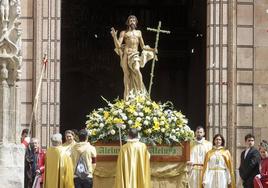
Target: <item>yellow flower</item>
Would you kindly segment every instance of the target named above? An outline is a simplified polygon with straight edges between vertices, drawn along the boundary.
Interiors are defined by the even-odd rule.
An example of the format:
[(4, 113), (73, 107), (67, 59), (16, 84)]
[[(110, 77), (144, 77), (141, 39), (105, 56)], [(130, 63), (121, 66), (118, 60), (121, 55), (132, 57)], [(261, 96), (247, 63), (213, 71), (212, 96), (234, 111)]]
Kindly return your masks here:
[(136, 122), (132, 125), (132, 128), (139, 128), (141, 125), (142, 124), (138, 121), (134, 121)]
[(93, 129), (93, 124), (89, 123), (88, 125), (87, 123), (87, 128), (91, 129), (92, 127)]
[(127, 109), (128, 112), (133, 113), (136, 111), (135, 108), (135, 106), (134, 105), (130, 105)]
[(96, 131), (97, 133), (96, 129), (93, 129), (91, 133), (91, 135), (94, 135), (92, 136), (96, 135)]
[(120, 118), (114, 118), (113, 121), (114, 124), (121, 124), (125, 122)]
[(112, 123), (113, 119), (111, 116), (109, 116), (106, 121), (106, 124), (108, 124)]
[(153, 102), (152, 105), (153, 108), (155, 109), (159, 109), (159, 105), (157, 103)]
[(104, 111), (104, 119), (107, 119), (109, 116), (109, 112), (108, 111)]
[(151, 109), (148, 107), (144, 107), (144, 109), (143, 109), (145, 113), (150, 114), (151, 113)]
[(119, 101), (114, 105), (117, 107), (121, 109), (125, 108), (124, 107), (124, 102), (123, 101)]
[(167, 129), (169, 129), (169, 124), (167, 123), (165, 123), (164, 127)]
[(141, 96), (137, 96), (136, 98), (136, 102), (139, 103), (144, 103), (145, 101), (145, 97)]
[(160, 125), (158, 121), (156, 121), (158, 120), (154, 121), (154, 124), (152, 128), (154, 129), (152, 130), (159, 130), (160, 129)]
[(181, 121), (179, 120), (176, 121), (176, 126), (180, 128), (184, 127), (183, 126)]

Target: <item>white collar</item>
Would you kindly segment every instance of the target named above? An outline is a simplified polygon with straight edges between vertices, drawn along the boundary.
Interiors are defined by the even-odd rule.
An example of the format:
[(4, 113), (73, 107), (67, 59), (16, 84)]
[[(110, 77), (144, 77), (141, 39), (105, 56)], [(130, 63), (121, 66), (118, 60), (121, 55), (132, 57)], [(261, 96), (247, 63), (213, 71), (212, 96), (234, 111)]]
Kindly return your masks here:
[(139, 138), (136, 138), (132, 139), (127, 139), (127, 142), (138, 142), (139, 140)]
[(195, 139), (196, 142), (200, 144), (202, 144), (205, 139), (204, 137), (200, 140)]

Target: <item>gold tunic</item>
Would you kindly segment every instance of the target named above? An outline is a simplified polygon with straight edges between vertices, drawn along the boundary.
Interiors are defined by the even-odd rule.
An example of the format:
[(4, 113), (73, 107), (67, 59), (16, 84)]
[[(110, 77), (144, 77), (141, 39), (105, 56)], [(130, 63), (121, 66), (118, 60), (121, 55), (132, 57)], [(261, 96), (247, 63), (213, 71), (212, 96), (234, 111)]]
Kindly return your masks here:
[(64, 148), (61, 146), (57, 146), (59, 147), (51, 147), (47, 150), (45, 164), (45, 173), (44, 188), (74, 188), (73, 171), (73, 165), (70, 157), (64, 152)]
[(150, 155), (145, 144), (140, 142), (136, 139), (132, 139), (134, 140), (129, 140), (121, 149), (118, 156), (116, 172), (115, 183), (115, 188), (151, 188), (151, 180), (150, 159)]

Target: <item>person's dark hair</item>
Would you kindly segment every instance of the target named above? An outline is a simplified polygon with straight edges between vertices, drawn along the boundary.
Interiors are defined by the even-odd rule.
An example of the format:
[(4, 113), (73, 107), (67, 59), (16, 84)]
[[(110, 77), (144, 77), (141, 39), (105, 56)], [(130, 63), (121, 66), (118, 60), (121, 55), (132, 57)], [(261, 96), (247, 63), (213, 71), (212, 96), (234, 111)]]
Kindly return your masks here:
[(129, 26), (129, 20), (133, 18), (136, 20), (136, 27), (138, 23), (138, 20), (136, 16), (135, 15), (131, 15), (127, 18), (126, 25)]
[(247, 139), (252, 138), (255, 140), (255, 136), (250, 133), (245, 136), (245, 141), (247, 141)]
[(260, 144), (261, 148), (262, 146), (267, 152), (268, 150), (268, 142), (266, 140), (262, 140)]
[(225, 146), (225, 141), (224, 137), (220, 134), (216, 134), (213, 138), (213, 145), (215, 145), (215, 140), (218, 136), (219, 137), (222, 139), (222, 143), (221, 146)]
[(78, 138), (79, 132), (77, 129), (73, 129), (70, 131), (73, 131), (74, 135), (74, 140), (77, 142), (79, 142), (79, 136)]
[(129, 131), (129, 137), (133, 138), (137, 138), (138, 136), (138, 130), (135, 128), (131, 128)]
[(23, 129), (21, 135), (26, 134), (28, 135), (29, 134), (29, 130), (30, 129), (27, 128)]
[(88, 133), (87, 130), (83, 129), (82, 128), (79, 132), (78, 137), (79, 135), (79, 141), (82, 142), (87, 141), (88, 137)]
[(74, 132), (71, 130), (66, 130), (65, 132), (65, 136), (68, 134), (72, 134), (70, 135), (74, 136)]
[(204, 127), (200, 126), (197, 126), (196, 129), (196, 131), (200, 129), (203, 129), (205, 131)]

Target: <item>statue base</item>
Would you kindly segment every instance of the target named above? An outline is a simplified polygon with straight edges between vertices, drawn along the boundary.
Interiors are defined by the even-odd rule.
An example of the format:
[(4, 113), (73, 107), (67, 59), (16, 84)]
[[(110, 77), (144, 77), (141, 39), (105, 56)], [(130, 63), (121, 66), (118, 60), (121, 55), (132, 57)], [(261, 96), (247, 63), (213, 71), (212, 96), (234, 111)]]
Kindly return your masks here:
[(10, 188), (23, 188), (24, 186), (24, 164), (25, 150), (22, 145), (15, 144), (9, 143), (1, 143), (0, 146), (0, 171), (1, 187)]

